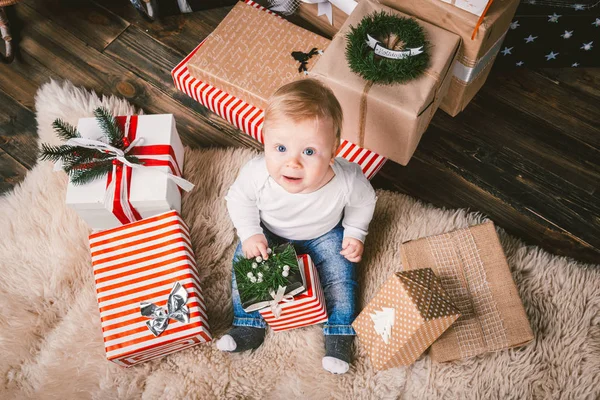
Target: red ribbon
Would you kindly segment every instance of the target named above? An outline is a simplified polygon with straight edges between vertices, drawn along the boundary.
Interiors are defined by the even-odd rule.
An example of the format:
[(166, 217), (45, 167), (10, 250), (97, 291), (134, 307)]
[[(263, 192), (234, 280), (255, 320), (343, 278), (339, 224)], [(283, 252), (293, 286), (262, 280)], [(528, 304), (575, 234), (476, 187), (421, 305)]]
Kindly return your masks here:
[[(132, 172), (132, 168), (116, 160), (116, 175), (110, 170), (106, 185), (108, 189), (113, 179), (116, 179), (114, 187), (113, 206), (112, 212), (122, 224), (134, 222), (142, 219), (141, 215), (133, 206), (130, 201), (130, 193)], [(173, 147), (169, 145), (150, 145), (148, 146), (134, 146), (127, 154), (138, 156), (170, 156), (171, 160), (164, 160), (149, 158), (140, 158), (145, 167), (156, 167), (167, 166), (174, 175), (181, 176), (181, 171), (176, 159)], [(136, 139), (138, 122), (138, 115), (128, 116), (120, 116), (116, 117), (117, 124), (124, 133), (129, 142), (132, 143)], [(126, 189), (127, 193), (125, 204), (123, 204), (121, 193), (122, 189)], [(131, 210), (132, 219), (126, 214), (125, 207)], [(129, 117), (129, 125), (126, 133), (126, 122)]]

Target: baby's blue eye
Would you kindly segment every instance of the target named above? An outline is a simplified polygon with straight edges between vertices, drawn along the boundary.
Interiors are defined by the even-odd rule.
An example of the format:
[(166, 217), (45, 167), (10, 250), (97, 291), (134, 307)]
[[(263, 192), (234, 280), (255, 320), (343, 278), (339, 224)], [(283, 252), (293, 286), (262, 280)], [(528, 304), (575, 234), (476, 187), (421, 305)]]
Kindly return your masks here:
[(315, 154), (315, 150), (311, 148), (308, 148), (304, 150), (303, 153), (308, 156), (311, 156)]
[(278, 145), (276, 148), (278, 152), (284, 152), (286, 151), (286, 147), (283, 145)]

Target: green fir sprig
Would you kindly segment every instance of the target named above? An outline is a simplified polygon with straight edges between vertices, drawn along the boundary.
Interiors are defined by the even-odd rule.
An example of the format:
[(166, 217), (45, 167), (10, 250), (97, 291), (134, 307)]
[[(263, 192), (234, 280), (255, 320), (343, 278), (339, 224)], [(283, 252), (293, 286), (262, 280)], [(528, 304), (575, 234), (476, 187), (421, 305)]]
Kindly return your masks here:
[[(114, 154), (106, 153), (101, 150), (63, 144), (57, 146), (43, 143), (40, 153), (40, 159), (55, 162), (62, 161), (62, 168), (69, 176), (72, 183), (76, 185), (82, 185), (104, 176), (111, 171), (115, 162)], [(93, 111), (95, 116), (107, 142), (112, 146), (124, 151), (129, 145), (115, 118), (105, 108), (98, 108)], [(56, 119), (52, 125), (58, 137), (64, 141), (82, 137), (75, 127), (60, 119)], [(131, 163), (140, 164), (141, 160), (134, 156), (125, 154), (125, 159)]]
[(106, 109), (102, 108), (98, 108), (94, 110), (94, 114), (103, 132), (109, 140), (109, 144), (115, 147), (122, 149), (123, 144), (124, 134), (118, 125), (116, 120), (113, 115), (109, 113)]
[(260, 257), (248, 259), (244, 257), (237, 258), (233, 264), (239, 293), (243, 304), (254, 299), (262, 301), (271, 299), (270, 292), (277, 292), (279, 286), (286, 287), (290, 284), (290, 277), (298, 276), (299, 268), (296, 253), (293, 246), (289, 243), (274, 247), (267, 260), (264, 260)]
[[(429, 43), (426, 39), (424, 30), (420, 24), (413, 19), (394, 15), (382, 11), (372, 13), (364, 17), (356, 27), (352, 27), (346, 36), (346, 56), (350, 69), (361, 76), (365, 80), (380, 84), (388, 84), (403, 83), (416, 78), (422, 74), (428, 66), (430, 58), (428, 51), (430, 47)], [(367, 34), (380, 41), (386, 47), (401, 41), (403, 49), (423, 47), (423, 53), (401, 59), (390, 59), (378, 56), (374, 52), (367, 44)]]

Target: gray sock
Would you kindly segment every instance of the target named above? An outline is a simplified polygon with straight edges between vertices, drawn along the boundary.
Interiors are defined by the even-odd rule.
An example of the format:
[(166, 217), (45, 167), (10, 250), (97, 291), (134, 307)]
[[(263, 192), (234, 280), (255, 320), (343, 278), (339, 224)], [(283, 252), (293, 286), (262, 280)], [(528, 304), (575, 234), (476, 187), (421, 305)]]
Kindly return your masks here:
[(265, 336), (266, 332), (266, 328), (259, 328), (243, 326), (234, 326), (227, 334), (231, 336), (236, 344), (236, 348), (232, 352), (240, 352), (248, 350), (256, 349), (263, 343)]
[(351, 359), (351, 347), (354, 340), (354, 335), (325, 335), (325, 341), (326, 357), (331, 357), (350, 363)]

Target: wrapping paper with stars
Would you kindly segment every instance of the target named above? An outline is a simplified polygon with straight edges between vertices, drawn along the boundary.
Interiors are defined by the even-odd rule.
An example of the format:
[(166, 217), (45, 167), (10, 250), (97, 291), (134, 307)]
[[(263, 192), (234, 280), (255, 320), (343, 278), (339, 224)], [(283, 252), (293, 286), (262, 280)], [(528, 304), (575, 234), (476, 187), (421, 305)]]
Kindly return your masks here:
[(415, 270), (398, 272), (390, 277), (371, 301), (352, 324), (358, 335), (361, 345), (365, 347), (371, 359), (374, 369), (381, 370), (414, 363), (436, 339), (460, 317), (460, 313), (444, 290), (439, 279), (429, 267)]
[(518, 8), (496, 61), (497, 66), (501, 68), (546, 67), (600, 67), (600, 0), (523, 0)]

